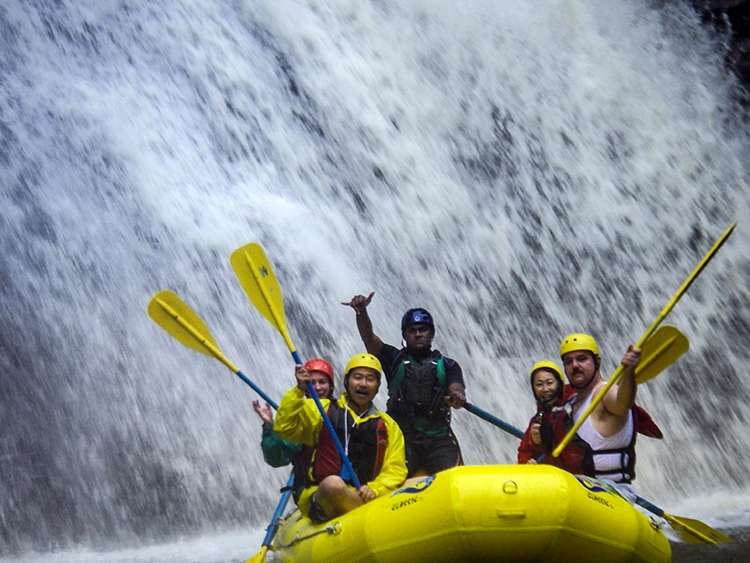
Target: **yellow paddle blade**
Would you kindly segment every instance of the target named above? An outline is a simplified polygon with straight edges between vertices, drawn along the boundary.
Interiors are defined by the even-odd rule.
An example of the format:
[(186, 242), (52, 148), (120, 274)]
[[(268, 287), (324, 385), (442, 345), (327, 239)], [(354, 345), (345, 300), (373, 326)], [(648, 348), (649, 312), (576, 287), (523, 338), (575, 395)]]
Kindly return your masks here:
[[(148, 314), (155, 322), (182, 344), (199, 352), (211, 356), (215, 356), (206, 343), (210, 343), (214, 348), (219, 348), (204, 321), (176, 294), (170, 290), (163, 290), (155, 295), (148, 304)], [(187, 327), (193, 327), (192, 331)]]
[(671, 526), (686, 543), (695, 544), (711, 544), (732, 542), (733, 540), (727, 536), (698, 520), (677, 516), (670, 515), (665, 513), (663, 517), (669, 522)]
[[(185, 303), (173, 292), (169, 290), (163, 290), (155, 295), (149, 303), (148, 312), (149, 316), (166, 331), (182, 344), (199, 352), (214, 357), (226, 365), (233, 372), (238, 373), (238, 368), (227, 359), (218, 347), (204, 321)], [(264, 394), (256, 388), (259, 393), (265, 398)]]
[(266, 559), (265, 554), (267, 550), (267, 546), (264, 545), (259, 552), (246, 562), (247, 563), (265, 563)]
[(256, 308), (283, 336), (290, 350), (294, 352), (294, 347), (289, 336), (285, 321), (283, 298), (280, 286), (264, 250), (258, 243), (250, 243), (232, 252), (230, 259), (230, 263), (248, 297)]
[[(733, 231), (737, 224), (736, 222), (727, 229), (703, 258), (662, 310), (652, 324), (637, 342), (636, 347), (642, 349), (647, 341), (654, 333), (663, 320), (671, 311), (677, 302), (707, 265), (719, 249), (726, 241)], [(623, 371), (623, 366), (619, 365), (603, 389), (594, 397), (589, 406), (552, 452), (553, 457), (557, 458), (586, 420), (602, 400), (611, 387), (619, 381)]]
[(686, 336), (674, 326), (664, 325), (657, 330), (646, 342), (643, 346), (641, 354), (641, 361), (636, 369), (636, 380), (639, 385), (654, 378), (686, 352), (689, 348), (689, 342)]

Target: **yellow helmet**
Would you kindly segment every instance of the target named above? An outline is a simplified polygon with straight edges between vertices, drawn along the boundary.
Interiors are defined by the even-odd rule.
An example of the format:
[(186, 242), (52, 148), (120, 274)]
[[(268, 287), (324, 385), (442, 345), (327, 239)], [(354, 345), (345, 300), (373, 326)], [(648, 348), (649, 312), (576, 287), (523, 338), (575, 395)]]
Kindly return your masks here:
[(587, 334), (579, 333), (569, 335), (563, 339), (560, 345), (560, 356), (562, 356), (569, 352), (582, 350), (592, 352), (595, 356), (599, 355), (597, 343), (593, 337)]
[(378, 374), (379, 379), (382, 375), (382, 366), (378, 358), (371, 354), (366, 353), (362, 353), (351, 357), (346, 365), (344, 373), (346, 376), (353, 368), (363, 367), (375, 370)]
[(533, 377), (535, 373), (541, 369), (544, 369), (552, 372), (557, 382), (557, 390), (555, 394), (556, 399), (559, 400), (562, 398), (564, 390), (564, 384), (560, 368), (553, 362), (549, 360), (543, 360), (535, 363), (530, 372), (530, 382), (535, 399), (540, 403), (544, 401), (538, 396), (534, 386), (534, 381)]
[(562, 381), (562, 373), (559, 367), (553, 362), (549, 360), (543, 360), (536, 363), (531, 369), (530, 374), (531, 378), (534, 374), (534, 373), (540, 369), (546, 369), (551, 371), (557, 375), (559, 380)]

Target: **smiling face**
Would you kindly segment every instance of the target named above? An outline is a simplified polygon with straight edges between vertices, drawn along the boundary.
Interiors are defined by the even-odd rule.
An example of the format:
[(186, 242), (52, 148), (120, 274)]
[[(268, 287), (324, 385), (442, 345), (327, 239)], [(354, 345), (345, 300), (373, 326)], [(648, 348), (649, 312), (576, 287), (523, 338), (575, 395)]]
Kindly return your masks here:
[(329, 398), (331, 393), (331, 382), (327, 375), (320, 371), (310, 371), (311, 383), (316, 394), (320, 399)]
[(532, 375), (532, 385), (534, 394), (537, 401), (544, 403), (546, 405), (550, 405), (559, 397), (560, 383), (553, 373), (544, 369), (539, 369)]
[(345, 389), (349, 398), (350, 407), (358, 414), (365, 412), (377, 393), (380, 385), (380, 374), (374, 369), (363, 367), (357, 367), (350, 370), (345, 379)]
[(424, 323), (420, 323), (409, 325), (403, 329), (402, 334), (408, 348), (419, 351), (424, 350), (429, 350), (434, 336), (434, 326)]

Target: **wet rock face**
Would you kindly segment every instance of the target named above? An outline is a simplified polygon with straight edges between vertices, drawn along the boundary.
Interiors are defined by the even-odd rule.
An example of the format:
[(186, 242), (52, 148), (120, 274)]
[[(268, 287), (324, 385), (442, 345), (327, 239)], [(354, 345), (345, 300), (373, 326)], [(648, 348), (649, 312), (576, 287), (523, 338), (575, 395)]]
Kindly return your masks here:
[(747, 0), (705, 0), (698, 2), (693, 2), (696, 6), (704, 9), (713, 10), (726, 10), (740, 5), (747, 2)]
[(727, 63), (749, 89), (750, 87), (750, 0), (701, 0), (693, 4), (699, 10), (707, 24), (712, 25), (720, 32), (727, 34), (729, 39), (728, 44)]

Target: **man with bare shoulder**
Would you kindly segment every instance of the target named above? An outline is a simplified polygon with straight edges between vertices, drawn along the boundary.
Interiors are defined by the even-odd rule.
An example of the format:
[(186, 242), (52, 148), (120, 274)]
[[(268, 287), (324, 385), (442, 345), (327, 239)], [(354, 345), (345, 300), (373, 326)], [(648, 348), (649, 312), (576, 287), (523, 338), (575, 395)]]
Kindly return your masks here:
[[(585, 456), (593, 466), (589, 471), (582, 471), (587, 475), (608, 480), (620, 485), (619, 490), (635, 493), (630, 484), (635, 477), (635, 448), (636, 434), (641, 433), (650, 437), (661, 438), (661, 432), (646, 412), (635, 404), (637, 389), (636, 375), (635, 371), (641, 359), (641, 351), (630, 344), (621, 362), (624, 368), (619, 383), (611, 386), (601, 401), (579, 428), (577, 436), (584, 441)], [(572, 401), (572, 420), (577, 423), (606, 384), (601, 375), (600, 368), (601, 360), (597, 343), (593, 337), (587, 334), (576, 333), (563, 338), (560, 347), (560, 353), (566, 377), (577, 394)]]

